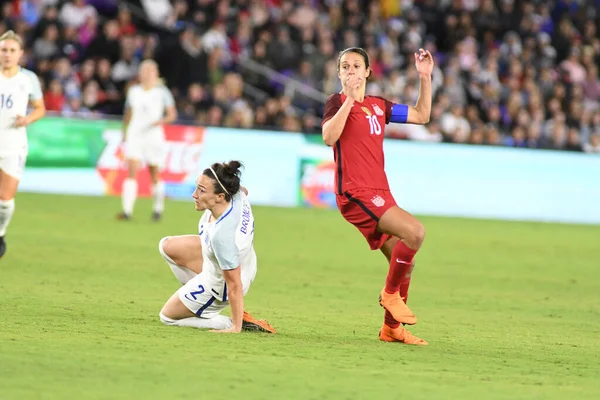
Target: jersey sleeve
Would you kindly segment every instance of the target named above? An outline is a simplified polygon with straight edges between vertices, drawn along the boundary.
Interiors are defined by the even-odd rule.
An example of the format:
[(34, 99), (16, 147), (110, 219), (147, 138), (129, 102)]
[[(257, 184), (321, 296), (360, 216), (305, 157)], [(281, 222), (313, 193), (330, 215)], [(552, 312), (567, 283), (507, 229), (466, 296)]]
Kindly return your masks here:
[(163, 87), (163, 99), (165, 107), (171, 107), (175, 105), (175, 102), (172, 94), (168, 88), (167, 87)]
[(377, 98), (383, 102), (385, 113), (385, 121), (387, 125), (392, 120), (392, 116), (393, 112), (392, 111), (393, 107), (395, 104), (384, 98), (383, 97), (375, 96)]
[(25, 73), (31, 84), (31, 91), (29, 97), (30, 100), (39, 100), (43, 98), (43, 96), (39, 79), (36, 74), (31, 71), (27, 70), (22, 71)]
[(321, 126), (335, 115), (342, 105), (341, 96), (340, 94), (334, 94), (329, 96), (324, 106), (324, 113), (322, 121)]
[(223, 270), (233, 270), (239, 266), (239, 251), (235, 240), (236, 238), (236, 231), (235, 226), (231, 230), (232, 224), (228, 224), (224, 226), (216, 233), (211, 242), (214, 254), (219, 266)]

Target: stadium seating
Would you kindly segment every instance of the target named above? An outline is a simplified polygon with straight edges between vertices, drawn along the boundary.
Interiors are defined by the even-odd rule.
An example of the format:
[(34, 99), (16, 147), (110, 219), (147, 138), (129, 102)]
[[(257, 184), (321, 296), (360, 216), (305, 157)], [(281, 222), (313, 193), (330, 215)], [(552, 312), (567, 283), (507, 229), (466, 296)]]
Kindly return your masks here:
[(59, 114), (92, 117), (122, 114), (126, 88), (135, 80), (138, 62), (146, 58), (156, 58), (166, 83), (175, 96), (182, 123), (319, 133), (323, 105), (327, 95), (340, 90), (335, 63), (337, 51), (349, 46), (362, 46), (370, 53), (373, 72), (367, 90), (369, 94), (384, 96), (398, 102), (415, 103), (418, 93), (418, 82), (411, 56), (420, 46), (429, 49), (436, 59), (432, 118), (426, 129), (410, 126), (389, 126), (386, 133), (394, 138), (592, 152), (600, 153), (600, 1), (426, 0), (419, 1), (317, 0), (150, 0), (118, 1), (114, 0), (36, 1), (2, 0), (0, 33), (11, 28), (26, 38), (27, 50), (22, 65), (39, 73), (48, 109)]

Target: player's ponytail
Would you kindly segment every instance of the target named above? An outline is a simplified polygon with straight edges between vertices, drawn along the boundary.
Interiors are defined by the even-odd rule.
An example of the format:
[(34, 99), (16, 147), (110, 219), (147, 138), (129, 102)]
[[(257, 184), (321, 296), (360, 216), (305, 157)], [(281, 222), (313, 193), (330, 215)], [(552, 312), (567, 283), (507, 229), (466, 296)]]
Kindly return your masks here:
[(241, 180), (241, 174), (242, 172), (240, 168), (243, 167), (242, 163), (236, 160), (233, 160), (227, 163), (214, 163), (211, 167), (204, 170), (203, 175), (215, 180), (214, 188), (215, 194), (224, 194), (226, 201), (230, 201), (232, 196), (236, 194), (240, 190)]
[(223, 167), (225, 172), (232, 177), (236, 177), (240, 178), (241, 174), (241, 172), (240, 168), (242, 167), (242, 163), (236, 160), (233, 160), (227, 163), (223, 163)]

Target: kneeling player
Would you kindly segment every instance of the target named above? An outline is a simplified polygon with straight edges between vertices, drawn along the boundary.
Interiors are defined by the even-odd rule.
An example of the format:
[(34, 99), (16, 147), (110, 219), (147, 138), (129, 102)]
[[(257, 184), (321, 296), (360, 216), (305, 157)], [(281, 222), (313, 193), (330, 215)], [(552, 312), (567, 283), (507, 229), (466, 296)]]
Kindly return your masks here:
[[(256, 254), (253, 247), (254, 231), (254, 221), (250, 204), (247, 199), (245, 189), (240, 186), (240, 163), (235, 160), (225, 164), (215, 163), (199, 176), (193, 196), (196, 210), (204, 212), (199, 223), (199, 235), (188, 235), (163, 238), (159, 244), (159, 251), (183, 286), (171, 296), (160, 312), (160, 319), (165, 325), (184, 326), (212, 329), (216, 332), (237, 333), (243, 329), (275, 333), (274, 329), (264, 320), (256, 320), (244, 311), (243, 297), (248, 291), (257, 271)], [(219, 314), (231, 304), (231, 318)]]

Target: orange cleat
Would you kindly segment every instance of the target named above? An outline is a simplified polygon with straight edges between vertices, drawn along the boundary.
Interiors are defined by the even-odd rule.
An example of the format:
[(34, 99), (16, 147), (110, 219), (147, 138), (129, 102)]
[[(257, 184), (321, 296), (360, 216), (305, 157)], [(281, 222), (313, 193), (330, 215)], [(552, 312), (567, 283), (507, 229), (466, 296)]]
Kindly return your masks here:
[(242, 326), (242, 330), (249, 331), (259, 331), (261, 332), (275, 334), (276, 330), (265, 320), (258, 320), (251, 316), (248, 312), (244, 311), (243, 318)]
[(413, 325), (417, 323), (417, 319), (413, 313), (408, 307), (405, 303), (400, 296), (399, 292), (392, 294), (387, 293), (383, 288), (379, 297), (379, 302), (382, 307), (392, 314), (393, 318), (397, 321), (404, 324)]
[(379, 333), (379, 337), (381, 341), (390, 342), (399, 342), (410, 345), (417, 345), (424, 346), (428, 345), (428, 342), (422, 339), (415, 336), (401, 326), (394, 329), (384, 324), (381, 329)]
[(127, 221), (131, 220), (131, 216), (125, 213), (126, 212), (122, 212), (118, 214), (117, 213), (116, 219), (122, 221)]

